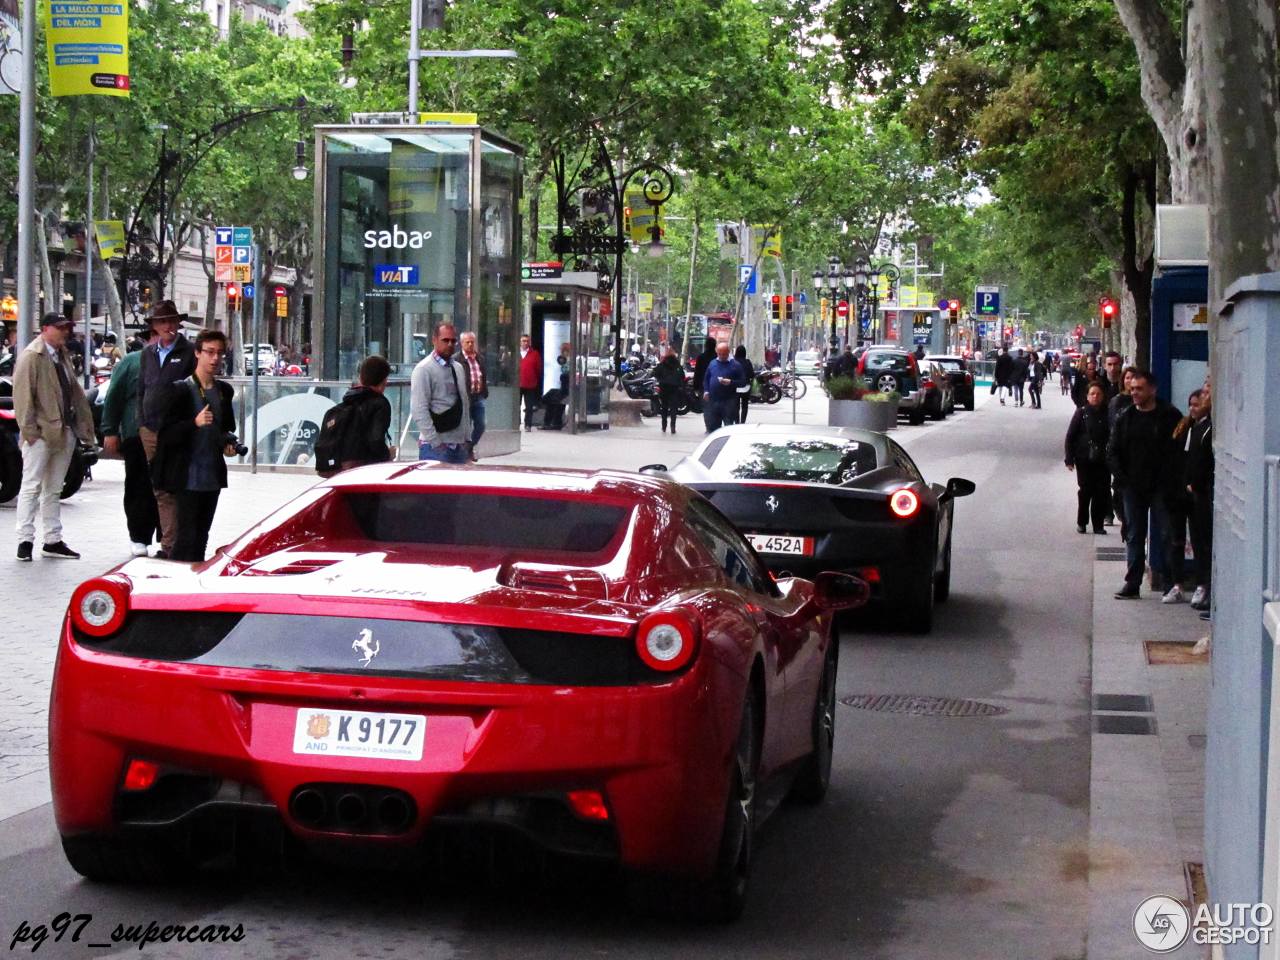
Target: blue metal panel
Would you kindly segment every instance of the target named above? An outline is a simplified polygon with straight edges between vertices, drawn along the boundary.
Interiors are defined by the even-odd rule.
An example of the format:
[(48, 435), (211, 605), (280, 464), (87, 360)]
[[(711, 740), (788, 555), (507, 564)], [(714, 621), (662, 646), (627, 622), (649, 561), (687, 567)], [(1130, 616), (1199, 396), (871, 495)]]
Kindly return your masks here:
[(1175, 303), (1205, 304), (1208, 298), (1208, 268), (1192, 267), (1167, 270), (1153, 282), (1151, 310), (1151, 369), (1159, 381), (1158, 396), (1185, 412), (1186, 396), (1175, 397), (1172, 392), (1174, 360), (1208, 361), (1208, 332), (1177, 332), (1173, 330)]

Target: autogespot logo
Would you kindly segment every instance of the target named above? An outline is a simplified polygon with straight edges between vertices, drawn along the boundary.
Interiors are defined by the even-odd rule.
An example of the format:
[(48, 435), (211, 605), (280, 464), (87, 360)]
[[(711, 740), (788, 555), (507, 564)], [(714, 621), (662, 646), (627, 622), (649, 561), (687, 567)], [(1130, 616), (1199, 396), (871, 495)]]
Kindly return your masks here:
[(1187, 909), (1179, 900), (1166, 896), (1153, 896), (1143, 901), (1134, 913), (1133, 922), (1134, 933), (1145, 948), (1156, 954), (1169, 953), (1177, 949), (1187, 940), (1191, 926), (1191, 918)]

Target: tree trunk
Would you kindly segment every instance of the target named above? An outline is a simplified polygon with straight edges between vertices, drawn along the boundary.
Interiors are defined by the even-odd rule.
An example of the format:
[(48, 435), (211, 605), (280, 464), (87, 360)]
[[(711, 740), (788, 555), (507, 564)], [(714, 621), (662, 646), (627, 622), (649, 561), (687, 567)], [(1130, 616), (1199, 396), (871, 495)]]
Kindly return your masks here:
[(1217, 13), (1210, 10), (1208, 0), (1186, 0), (1186, 35), (1183, 50), (1160, 0), (1113, 0), (1120, 18), (1135, 46), (1139, 63), (1142, 98), (1160, 133), (1169, 159), (1172, 202), (1180, 204), (1206, 203), (1208, 195), (1204, 113), (1205, 25)]
[(1205, 61), (1206, 117), (1211, 134), (1208, 139), (1208, 164), (1213, 202), (1210, 208), (1210, 304), (1218, 304), (1225, 289), (1241, 276), (1280, 270), (1280, 148), (1276, 113), (1280, 99), (1280, 82), (1276, 67), (1277, 29), (1274, 0), (1239, 0), (1222, 6), (1206, 24)]
[(36, 217), (35, 229), (42, 288), (41, 305), (41, 314), (57, 309), (56, 305), (56, 293), (49, 255), (47, 231), (43, 212), (37, 212)]
[[(1133, 167), (1126, 172), (1123, 190), (1122, 223), (1123, 248), (1122, 265), (1124, 284), (1133, 304), (1132, 333), (1134, 340), (1134, 364), (1146, 370), (1150, 364), (1151, 286), (1154, 269), (1154, 258), (1148, 245), (1140, 243), (1138, 208), (1144, 197), (1149, 204), (1154, 201), (1154, 170), (1145, 176)], [(1144, 245), (1149, 249), (1144, 257), (1140, 251)]]

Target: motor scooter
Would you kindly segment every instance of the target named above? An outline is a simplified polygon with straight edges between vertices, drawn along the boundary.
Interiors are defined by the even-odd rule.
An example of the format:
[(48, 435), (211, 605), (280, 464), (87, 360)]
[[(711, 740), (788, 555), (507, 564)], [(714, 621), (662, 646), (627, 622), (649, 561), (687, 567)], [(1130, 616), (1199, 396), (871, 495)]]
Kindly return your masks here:
[[(15, 498), (21, 488), (23, 465), (20, 443), (20, 435), (12, 396), (0, 397), (0, 503), (5, 503)], [(92, 466), (98, 461), (98, 452), (94, 445), (78, 442), (71, 458), (59, 499), (66, 499), (77, 493), (85, 479), (92, 479)]]

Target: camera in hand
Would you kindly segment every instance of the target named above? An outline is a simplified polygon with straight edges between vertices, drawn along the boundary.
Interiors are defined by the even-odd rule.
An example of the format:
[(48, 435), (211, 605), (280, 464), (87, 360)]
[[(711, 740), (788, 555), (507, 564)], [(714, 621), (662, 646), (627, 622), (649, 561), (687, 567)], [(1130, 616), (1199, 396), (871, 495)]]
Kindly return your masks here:
[(249, 448), (241, 442), (237, 435), (228, 432), (224, 434), (224, 446), (233, 448), (236, 455), (241, 457), (248, 456), (249, 452)]

